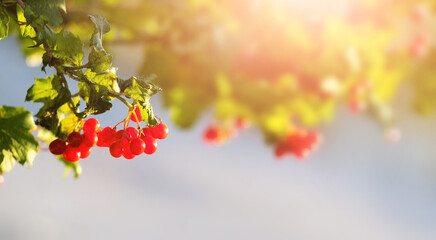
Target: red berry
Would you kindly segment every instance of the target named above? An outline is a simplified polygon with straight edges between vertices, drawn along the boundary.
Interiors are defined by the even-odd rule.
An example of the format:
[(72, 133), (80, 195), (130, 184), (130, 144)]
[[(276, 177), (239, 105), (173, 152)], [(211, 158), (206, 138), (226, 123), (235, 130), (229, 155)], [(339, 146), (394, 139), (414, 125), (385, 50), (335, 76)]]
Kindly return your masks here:
[(96, 132), (100, 127), (100, 125), (97, 119), (94, 118), (90, 118), (85, 121), (83, 128), (84, 132), (93, 133), (91, 132)]
[(142, 133), (141, 138), (144, 137), (151, 137), (151, 128), (152, 127), (148, 126), (144, 128), (142, 128), (143, 134)]
[(152, 154), (156, 151), (157, 147), (157, 143), (155, 139), (151, 137), (143, 137), (142, 139), (145, 143), (145, 148), (144, 152), (147, 154)]
[(102, 128), (100, 127), (98, 127), (95, 132), (98, 133), (102, 131)]
[(248, 126), (249, 124), (247, 119), (243, 117), (238, 117), (236, 120), (235, 124), (237, 129), (243, 130), (244, 129), (248, 128)]
[(116, 130), (111, 127), (106, 127), (102, 130), (102, 134), (105, 136), (103, 137), (107, 139), (109, 138), (116, 133)]
[(124, 133), (124, 130), (119, 130), (119, 132), (118, 130), (114, 136), (114, 139), (118, 140), (122, 138)]
[(116, 140), (114, 137), (116, 133), (116, 130), (110, 127), (106, 127), (99, 133), (98, 134), (98, 139), (97, 146), (104, 147), (108, 147)]
[(302, 159), (306, 158), (309, 153), (309, 150), (307, 149), (299, 149), (297, 150), (292, 152), (297, 158)]
[(95, 146), (98, 141), (98, 136), (96, 132), (84, 132), (86, 133), (82, 134), (82, 144), (80, 145), (84, 145), (83, 144), (89, 147), (91, 147)]
[(79, 146), (80, 156), (80, 158), (84, 159), (85, 158), (86, 158), (90, 155), (91, 151), (91, 147), (88, 146), (83, 143)]
[(55, 155), (59, 155), (63, 153), (64, 153), (65, 149), (66, 149), (66, 145), (65, 141), (64, 141), (60, 139), (56, 139), (50, 143), (49, 148), (50, 152)]
[(64, 153), (62, 154), (63, 158), (67, 161), (74, 162), (78, 161), (80, 158), (80, 154), (81, 154), (79, 149), (78, 148), (70, 147), (72, 146), (67, 146)]
[(136, 156), (131, 152), (130, 147), (130, 141), (123, 137), (121, 140), (121, 142), (123, 146), (123, 156), (127, 159), (132, 159)]
[(219, 133), (219, 129), (217, 127), (213, 126), (209, 126), (205, 131), (203, 135), (203, 141), (207, 143), (209, 143), (216, 142), (218, 138)]
[(123, 154), (123, 146), (121, 142), (122, 141), (116, 141), (118, 142), (114, 142), (110, 147), (110, 153), (113, 157), (118, 158), (122, 156)]
[(146, 146), (145, 142), (141, 139), (139, 138), (135, 138), (137, 139), (132, 140), (130, 144), (130, 149), (133, 154), (138, 155), (142, 154), (144, 151)]
[(135, 122), (136, 122), (136, 119), (134, 114), (136, 114), (137, 117), (139, 122), (142, 121), (142, 118), (139, 107), (136, 107), (133, 114), (133, 111), (130, 117), (131, 120)]
[(100, 131), (98, 134), (97, 132), (98, 140), (96, 144), (98, 147), (106, 147), (105, 143), (106, 144), (103, 140), (102, 135), (102, 134)]
[(360, 113), (364, 111), (366, 107), (366, 106), (365, 102), (361, 100), (354, 99), (349, 101), (348, 106), (351, 112), (352, 111), (354, 113)]
[(289, 147), (287, 143), (288, 142), (279, 142), (276, 146), (274, 151), (275, 155), (277, 158), (281, 158), (284, 157), (285, 154), (289, 151)]
[(80, 133), (76, 132), (71, 132), (67, 139), (67, 141), (68, 145), (72, 147), (79, 147), (82, 141), (82, 137)]
[(126, 136), (128, 140), (132, 140), (138, 138), (138, 130), (136, 128), (132, 127), (128, 127), (126, 130)]
[(167, 137), (168, 133), (168, 129), (166, 125), (162, 123), (160, 123), (153, 127), (151, 129), (151, 134), (153, 138), (160, 139), (165, 139)]
[(307, 133), (304, 140), (306, 144), (310, 151), (316, 150), (317, 147), (321, 140), (321, 139), (320, 135), (316, 132), (315, 131), (311, 131)]

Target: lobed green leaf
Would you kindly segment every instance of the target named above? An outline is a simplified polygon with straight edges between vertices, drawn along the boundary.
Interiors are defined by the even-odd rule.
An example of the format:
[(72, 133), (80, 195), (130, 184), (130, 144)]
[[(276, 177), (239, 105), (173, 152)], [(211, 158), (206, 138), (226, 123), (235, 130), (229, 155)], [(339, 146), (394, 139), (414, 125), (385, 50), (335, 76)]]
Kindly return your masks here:
[(56, 46), (53, 52), (53, 56), (64, 61), (64, 64), (67, 65), (81, 66), (84, 55), (82, 47), (82, 43), (78, 36), (75, 36), (73, 33), (63, 30), (56, 34)]
[(82, 98), (86, 103), (86, 107), (83, 113), (80, 113), (84, 116), (91, 114), (100, 114), (105, 112), (111, 109), (112, 105), (110, 102), (112, 100), (109, 96), (109, 89), (105, 86), (101, 85), (91, 82), (79, 82), (79, 93)]
[(40, 102), (44, 104), (35, 116), (38, 120), (37, 119), (37, 124), (42, 126), (55, 133), (57, 133), (59, 122), (58, 109), (67, 102), (71, 99), (71, 95), (70, 91), (61, 85), (57, 76), (53, 75), (44, 79), (35, 79), (35, 84), (31, 86), (28, 90), (25, 101)]
[(15, 162), (19, 162), (22, 165), (29, 162), (31, 166), (38, 151), (38, 143), (34, 137), (29, 131), (32, 130), (36, 127), (31, 113), (22, 107), (18, 107), (0, 106), (0, 173), (3, 174), (10, 171), (15, 164)]

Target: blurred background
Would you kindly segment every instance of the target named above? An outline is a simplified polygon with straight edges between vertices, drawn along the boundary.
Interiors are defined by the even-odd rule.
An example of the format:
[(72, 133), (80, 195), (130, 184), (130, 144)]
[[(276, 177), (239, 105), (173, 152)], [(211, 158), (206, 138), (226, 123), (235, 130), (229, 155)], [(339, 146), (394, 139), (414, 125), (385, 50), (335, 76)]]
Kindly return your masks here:
[[(240, 1), (100, 1), (67, 1), (67, 13), (64, 17), (65, 26), (83, 39), (89, 39), (92, 29), (86, 14), (101, 14), (112, 23), (112, 31), (107, 34), (105, 46), (112, 55), (120, 77), (128, 79), (131, 75), (156, 73), (164, 91), (151, 99), (155, 114), (163, 119), (170, 129), (168, 138), (159, 142), (156, 154), (128, 160), (112, 158), (107, 149), (94, 149), (89, 158), (80, 161), (84, 171), (78, 180), (62, 176), (65, 166), (48, 152), (47, 146), (43, 146), (32, 167), (16, 167), (5, 176), (5, 182), (0, 189), (0, 239), (364, 239), (436, 239), (436, 233), (436, 129), (435, 120), (436, 92), (433, 42), (435, 17), (433, 1), (346, 1)], [(0, 101), (2, 105), (23, 106), (35, 113), (41, 105), (25, 102), (26, 91), (34, 82), (35, 77), (45, 77), (40, 68), (41, 50), (26, 48), (29, 44), (14, 35), (0, 41), (0, 82)], [(321, 145), (302, 162), (292, 155), (278, 159), (274, 154), (274, 147), (298, 128), (314, 130), (323, 136)], [(232, 129), (235, 119), (244, 118), (251, 127), (214, 141), (204, 141), (205, 131), (213, 126), (219, 129)], [(113, 110), (97, 117), (103, 126), (113, 126), (128, 112), (124, 105), (114, 101)]]

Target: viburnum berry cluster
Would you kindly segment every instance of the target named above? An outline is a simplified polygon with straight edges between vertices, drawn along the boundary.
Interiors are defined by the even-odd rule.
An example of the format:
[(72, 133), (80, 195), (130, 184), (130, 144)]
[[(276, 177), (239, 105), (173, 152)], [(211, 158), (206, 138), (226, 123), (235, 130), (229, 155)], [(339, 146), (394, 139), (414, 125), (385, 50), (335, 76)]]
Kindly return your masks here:
[(236, 136), (238, 130), (243, 130), (249, 127), (249, 123), (247, 119), (242, 117), (239, 117), (235, 119), (235, 121), (230, 125), (232, 126), (226, 126), (210, 125), (204, 130), (203, 135), (203, 142), (209, 144), (221, 144)]
[[(82, 158), (87, 158), (91, 152), (91, 148), (95, 146), (102, 147), (108, 147), (111, 155), (116, 158), (120, 158), (122, 156), (127, 159), (132, 159), (136, 156), (143, 154), (153, 154), (157, 149), (157, 144), (156, 139), (165, 139), (168, 134), (168, 128), (159, 118), (159, 123), (154, 126), (149, 125), (141, 129), (140, 123), (142, 119), (139, 108), (135, 108), (134, 112), (129, 110), (128, 117), (113, 127), (106, 127), (102, 129), (97, 119), (93, 118), (88, 119), (83, 123), (82, 133), (75, 131), (69, 134), (66, 140), (60, 139), (56, 139), (49, 144), (49, 149), (52, 154), (61, 155), (66, 161), (75, 162)], [(136, 121), (138, 128), (128, 127), (130, 120)], [(117, 131), (117, 126), (124, 122), (124, 128)]]
[(285, 139), (279, 142), (275, 147), (275, 156), (279, 158), (283, 157), (287, 154), (291, 154), (300, 159), (304, 159), (310, 153), (316, 149), (320, 142), (321, 138), (317, 132), (313, 131), (306, 131), (301, 129), (297, 129), (297, 130), (288, 135)]

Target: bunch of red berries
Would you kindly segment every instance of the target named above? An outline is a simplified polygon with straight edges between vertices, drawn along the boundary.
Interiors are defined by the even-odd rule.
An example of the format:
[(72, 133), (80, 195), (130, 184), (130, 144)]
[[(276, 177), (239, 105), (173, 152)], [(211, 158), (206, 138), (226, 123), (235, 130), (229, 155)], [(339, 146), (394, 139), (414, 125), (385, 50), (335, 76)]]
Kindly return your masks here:
[(101, 131), (100, 125), (97, 119), (91, 118), (86, 120), (83, 127), (83, 133), (78, 132), (74, 131), (68, 135), (66, 142), (61, 139), (57, 139), (51, 142), (49, 146), (49, 149), (52, 154), (58, 155), (62, 155), (64, 159), (68, 161), (75, 162), (82, 158), (86, 158), (90, 155), (92, 146), (95, 146), (98, 140), (98, 132)]
[[(153, 127), (149, 125), (145, 128), (141, 128), (139, 123), (142, 119), (138, 108), (133, 112), (129, 112), (130, 118), (128, 117), (114, 127), (106, 127), (101, 129), (99, 122), (93, 118), (86, 120), (83, 127), (83, 133), (73, 132), (69, 135), (66, 141), (59, 139), (54, 140), (49, 146), (50, 152), (56, 155), (62, 154), (63, 158), (68, 161), (75, 162), (81, 158), (85, 158), (89, 156), (92, 147), (96, 145), (100, 147), (109, 147), (110, 153), (113, 157), (118, 158), (122, 156), (127, 159), (133, 159), (134, 157), (143, 153), (152, 154), (156, 151), (157, 147), (156, 139), (165, 139), (168, 134), (168, 128), (162, 121)], [(131, 127), (127, 127), (130, 120), (134, 120), (138, 124), (138, 128)], [(117, 131), (115, 127), (124, 122), (124, 129)]]
[(165, 139), (168, 134), (168, 129), (166, 125), (162, 123), (160, 123), (153, 127), (149, 126), (141, 129), (137, 129), (133, 127), (129, 127), (122, 130), (117, 131), (113, 128), (109, 127), (104, 128), (99, 135), (99, 140), (97, 143), (98, 146), (105, 147), (109, 147), (110, 153), (113, 157), (118, 158), (122, 156), (127, 159), (133, 159), (134, 157), (143, 153), (148, 154), (152, 154), (156, 151), (157, 147), (156, 139)]
[(277, 144), (275, 148), (275, 156), (279, 158), (283, 157), (287, 154), (291, 154), (301, 159), (305, 158), (310, 152), (314, 151), (319, 144), (321, 139), (317, 132), (311, 131), (307, 132), (303, 130), (295, 130), (292, 134), (288, 135), (285, 139)]
[(234, 123), (231, 124), (231, 126), (223, 126), (211, 125), (207, 127), (203, 133), (203, 142), (209, 144), (221, 144), (225, 142), (231, 138), (236, 136), (237, 130), (243, 130), (249, 127), (249, 123), (247, 119), (242, 117), (239, 117), (235, 119)]

